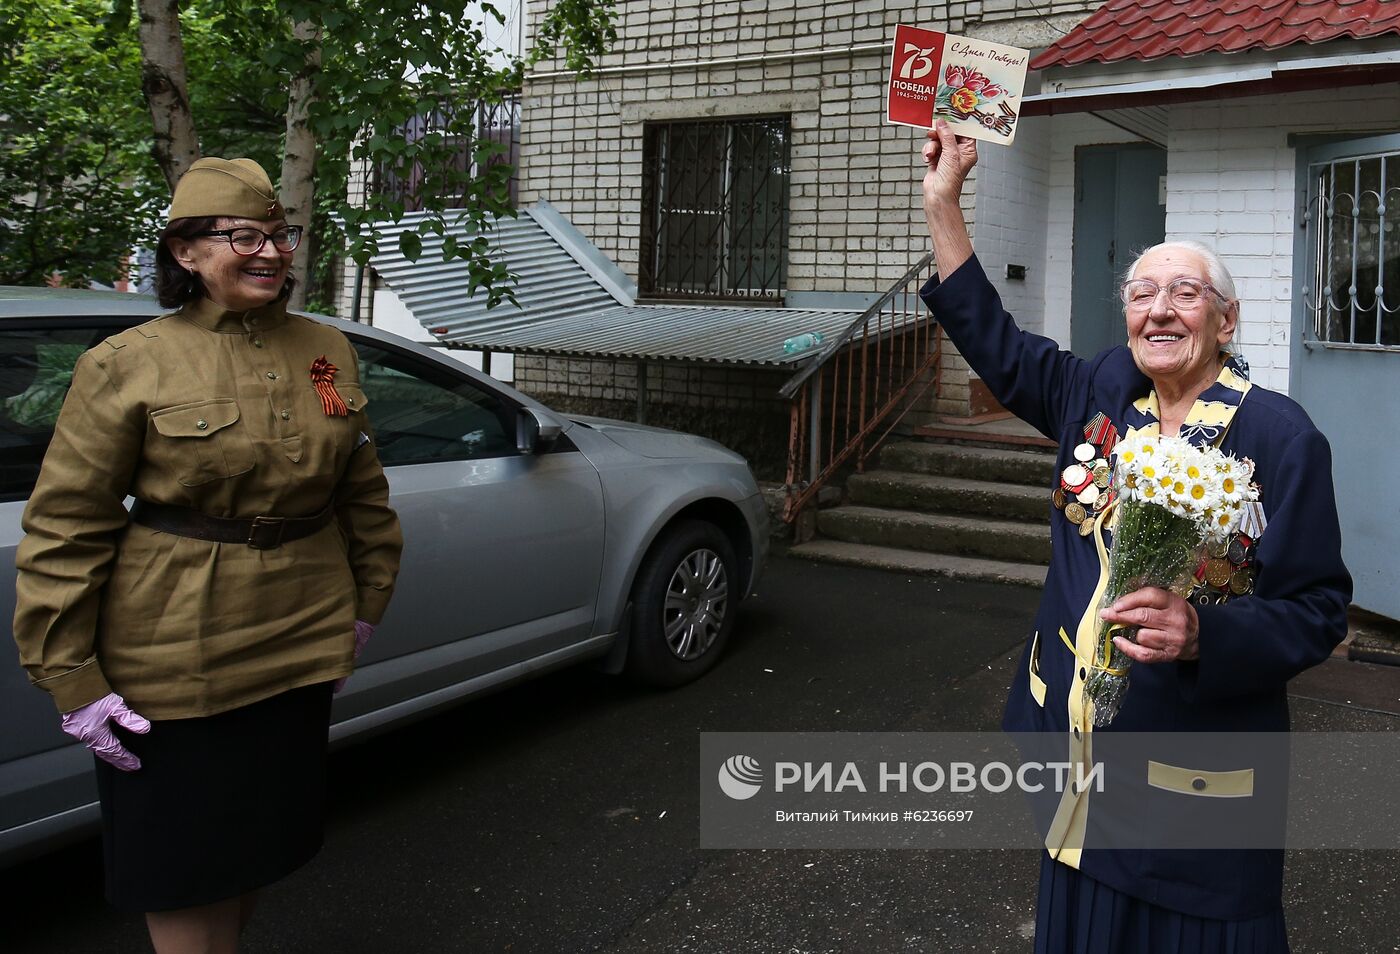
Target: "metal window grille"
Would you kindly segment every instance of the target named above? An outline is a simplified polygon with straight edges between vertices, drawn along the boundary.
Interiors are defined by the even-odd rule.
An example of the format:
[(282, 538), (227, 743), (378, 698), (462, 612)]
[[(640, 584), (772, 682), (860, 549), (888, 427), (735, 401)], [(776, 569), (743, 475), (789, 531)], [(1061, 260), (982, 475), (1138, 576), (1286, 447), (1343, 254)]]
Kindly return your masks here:
[(642, 248), (639, 272), (642, 295), (654, 298), (770, 300), (778, 304), (785, 289), (790, 169), (790, 120), (785, 116), (713, 122), (682, 122), (648, 125), (644, 137)]
[[(452, 134), (448, 116), (442, 110), (436, 110), (395, 129), (395, 133), (412, 144), (430, 133), (442, 133), (458, 147), (445, 167), (426, 169), (416, 161), (406, 175), (396, 175), (391, 166), (383, 165), (375, 169), (373, 188), (378, 194), (387, 194), (403, 202), (405, 211), (420, 211), (426, 197), (442, 196), (448, 199), (447, 208), (462, 208), (467, 202), (461, 187), (461, 176), (477, 176), (479, 169), (468, 138)], [(473, 108), (476, 139), (495, 142), (505, 147), (505, 151), (490, 158), (489, 164), (509, 163), (514, 169), (518, 167), (520, 140), (520, 97), (512, 94), (497, 102), (478, 102)], [(518, 176), (513, 172), (509, 182), (510, 203), (513, 208), (517, 204)]]
[(1391, 151), (1336, 158), (1308, 165), (1308, 205), (1304, 216), (1308, 251), (1308, 282), (1303, 289), (1303, 301), (1311, 321), (1311, 337), (1326, 346), (1400, 351), (1400, 152)]

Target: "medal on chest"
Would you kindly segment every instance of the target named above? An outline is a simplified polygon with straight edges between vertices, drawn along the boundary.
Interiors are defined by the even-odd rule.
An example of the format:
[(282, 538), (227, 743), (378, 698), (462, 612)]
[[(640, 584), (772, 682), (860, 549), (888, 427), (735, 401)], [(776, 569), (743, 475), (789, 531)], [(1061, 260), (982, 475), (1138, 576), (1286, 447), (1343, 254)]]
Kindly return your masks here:
[(1119, 437), (1116, 427), (1103, 412), (1097, 412), (1083, 430), (1084, 440), (1073, 448), (1074, 462), (1063, 468), (1059, 476), (1058, 484), (1052, 492), (1052, 504), (1064, 514), (1065, 519), (1076, 526), (1081, 536), (1087, 536), (1092, 532), (1094, 517), (1113, 501), (1111, 455)]
[(1225, 602), (1234, 596), (1243, 596), (1252, 593), (1256, 574), (1255, 555), (1257, 541), (1266, 524), (1262, 504), (1252, 502), (1245, 504), (1239, 532), (1229, 539), (1209, 542), (1206, 554), (1197, 567), (1194, 576), (1194, 584), (1189, 596), (1190, 601), (1199, 605), (1211, 605)]

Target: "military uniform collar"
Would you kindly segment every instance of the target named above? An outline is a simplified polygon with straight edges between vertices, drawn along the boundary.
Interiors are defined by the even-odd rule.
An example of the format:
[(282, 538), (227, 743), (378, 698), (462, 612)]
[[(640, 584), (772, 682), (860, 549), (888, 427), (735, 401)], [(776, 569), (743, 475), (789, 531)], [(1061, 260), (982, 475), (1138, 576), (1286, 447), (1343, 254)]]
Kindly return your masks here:
[(205, 296), (184, 305), (177, 314), (187, 319), (206, 330), (218, 333), (239, 334), (267, 330), (278, 326), (286, 321), (286, 303), (284, 299), (254, 309), (237, 311), (224, 308)]

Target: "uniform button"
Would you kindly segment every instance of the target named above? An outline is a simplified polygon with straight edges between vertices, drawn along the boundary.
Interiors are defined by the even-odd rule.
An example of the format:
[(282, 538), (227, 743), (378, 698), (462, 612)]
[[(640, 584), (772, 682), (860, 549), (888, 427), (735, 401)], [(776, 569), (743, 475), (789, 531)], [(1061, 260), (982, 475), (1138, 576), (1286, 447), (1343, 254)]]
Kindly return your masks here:
[(207, 421), (203, 419), (199, 419), (196, 423), (196, 428), (202, 430), (207, 429), (208, 425)]
[(356, 402), (353, 396), (346, 398), (347, 404), (352, 405)]
[(281, 418), (284, 420), (289, 420), (291, 416), (290, 410), (284, 408), (280, 413)]
[(1202, 777), (1197, 777), (1192, 779), (1191, 784), (1192, 788), (1197, 791), (1204, 791), (1207, 787), (1207, 781)]
[(268, 379), (272, 380), (276, 380), (278, 377), (277, 373), (273, 371), (269, 371), (266, 375)]
[(1085, 668), (1081, 667), (1078, 674), (1081, 680), (1087, 678), (1087, 671)]
[(264, 346), (261, 337), (256, 337), (252, 339), (252, 343), (255, 347), (260, 349)]
[(1073, 737), (1077, 740), (1081, 738), (1081, 730), (1076, 725), (1072, 730)]

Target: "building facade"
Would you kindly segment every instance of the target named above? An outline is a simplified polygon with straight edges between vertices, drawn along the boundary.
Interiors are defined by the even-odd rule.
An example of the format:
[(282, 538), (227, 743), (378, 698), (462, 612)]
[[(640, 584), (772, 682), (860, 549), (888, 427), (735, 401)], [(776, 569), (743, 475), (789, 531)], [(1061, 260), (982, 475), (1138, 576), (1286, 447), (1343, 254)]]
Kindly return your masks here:
[[(1026, 47), (1036, 54), (1014, 146), (984, 146), (964, 208), (979, 256), (1020, 324), (1086, 356), (1126, 339), (1115, 287), (1139, 250), (1164, 239), (1196, 239), (1216, 247), (1236, 278), (1242, 317), (1236, 340), (1257, 384), (1297, 397), (1332, 439), (1349, 563), (1357, 577), (1357, 604), (1400, 618), (1400, 579), (1388, 554), (1400, 547), (1400, 525), (1372, 474), (1400, 463), (1394, 451), (1375, 449), (1375, 427), (1393, 434), (1400, 419), (1400, 10), (1383, 3), (1242, 3), (1227, 8), (1201, 0), (1034, 3), (1017, 0), (915, 4), (860, 2), (690, 2), (617, 4), (618, 42), (596, 73), (584, 80), (548, 62), (527, 76), (522, 98), (521, 202), (548, 199), (655, 299), (762, 300), (791, 307), (857, 307), (890, 286), (928, 247), (919, 201), (921, 132), (885, 124), (883, 95), (893, 26), (901, 22)], [(971, 417), (991, 408), (956, 354), (946, 354), (941, 391), (911, 421)], [(566, 384), (556, 359), (521, 357), (515, 367), (520, 387), (552, 393)], [(625, 369), (597, 361), (567, 369), (579, 387), (626, 381)], [(731, 406), (755, 401), (763, 386), (745, 380)]]
[[(643, 298), (859, 309), (890, 287), (929, 249), (919, 198), (921, 131), (885, 123), (884, 93), (891, 37), (896, 23), (915, 24), (1030, 48), (1042, 48), (1080, 22), (1096, 3), (1011, 0), (925, 4), (797, 0), (657, 3), (632, 0), (616, 4), (618, 42), (593, 75), (583, 80), (557, 63), (543, 62), (525, 78), (522, 102), (520, 193), (522, 204), (547, 199), (638, 283)], [(993, 259), (1027, 263), (1034, 278), (1044, 257), (1044, 230), (1007, 228), (1008, 221), (1035, 226), (1045, 219), (1045, 190), (1024, 185), (1047, 180), (1047, 158), (1033, 129), (1026, 149), (1019, 145), (983, 162), (1003, 170), (995, 188), (978, 187), (967, 198), (968, 221)], [(911, 420), (972, 413), (967, 371), (953, 355), (944, 368), (942, 395)], [(515, 365), (519, 387), (556, 394), (559, 359), (521, 357)], [(1011, 305), (1025, 304), (1024, 282), (1005, 288)], [(755, 383), (746, 375), (735, 400), (751, 401)], [(1039, 328), (1044, 319), (1028, 312), (1028, 325)], [(588, 370), (617, 380), (594, 361)]]

